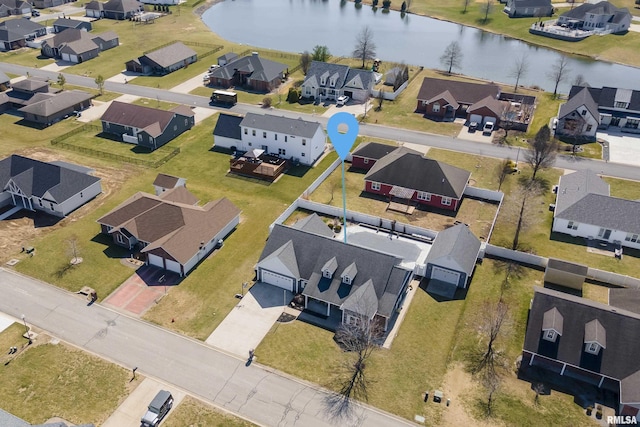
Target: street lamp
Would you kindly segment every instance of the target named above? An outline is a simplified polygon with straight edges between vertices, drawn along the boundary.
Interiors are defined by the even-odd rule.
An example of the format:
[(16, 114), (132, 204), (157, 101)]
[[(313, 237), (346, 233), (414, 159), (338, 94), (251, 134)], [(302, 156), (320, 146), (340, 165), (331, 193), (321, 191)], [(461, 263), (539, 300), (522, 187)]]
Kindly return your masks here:
[(21, 317), (23, 321), (25, 327), (26, 335), (29, 341), (29, 345), (30, 344), (32, 343), (31, 336), (29, 329), (26, 322), (26, 318), (24, 314), (22, 314)]

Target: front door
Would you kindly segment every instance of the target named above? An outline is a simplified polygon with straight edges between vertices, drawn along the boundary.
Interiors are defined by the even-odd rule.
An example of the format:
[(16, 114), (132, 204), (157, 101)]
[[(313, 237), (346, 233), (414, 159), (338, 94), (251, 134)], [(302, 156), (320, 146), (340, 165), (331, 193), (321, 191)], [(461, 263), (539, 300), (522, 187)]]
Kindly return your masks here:
[(604, 240), (608, 240), (611, 234), (611, 230), (609, 229), (602, 228), (599, 230), (598, 237)]
[(611, 119), (610, 126), (619, 126), (620, 120), (620, 118), (618, 117), (614, 117)]

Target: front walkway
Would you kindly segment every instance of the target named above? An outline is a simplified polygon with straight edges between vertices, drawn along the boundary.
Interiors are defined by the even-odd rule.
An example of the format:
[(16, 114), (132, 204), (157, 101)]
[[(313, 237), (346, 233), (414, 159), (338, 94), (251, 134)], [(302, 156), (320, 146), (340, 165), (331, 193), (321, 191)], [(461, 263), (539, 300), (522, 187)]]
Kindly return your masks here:
[(254, 284), (239, 302), (207, 339), (206, 343), (242, 358), (248, 358), (249, 350), (257, 348), (260, 343), (283, 312), (286, 306), (293, 297), (292, 293), (274, 286), (259, 282)]

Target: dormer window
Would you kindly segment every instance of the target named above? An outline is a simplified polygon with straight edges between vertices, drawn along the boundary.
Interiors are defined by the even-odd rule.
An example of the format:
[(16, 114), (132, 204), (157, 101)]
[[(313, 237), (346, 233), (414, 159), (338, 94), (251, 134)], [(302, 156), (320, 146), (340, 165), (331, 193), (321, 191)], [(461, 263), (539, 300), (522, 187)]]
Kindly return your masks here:
[(357, 274), (357, 268), (355, 264), (355, 261), (345, 268), (341, 275), (342, 282), (349, 285), (351, 284)]
[(563, 317), (561, 313), (554, 307), (544, 313), (542, 327), (542, 338), (547, 341), (556, 343), (558, 336), (562, 336), (563, 330)]
[(596, 343), (587, 343), (585, 347), (585, 351), (592, 354), (597, 355), (599, 352), (600, 346)]
[(333, 77), (330, 81), (330, 85), (331, 87), (335, 87), (336, 85), (336, 79), (334, 78)]
[(337, 259), (334, 257), (325, 263), (322, 269), (322, 274), (324, 278), (328, 278), (329, 279), (333, 278), (333, 274), (334, 274), (338, 266)]
[(606, 348), (606, 331), (602, 324), (596, 319), (595, 319), (585, 324), (585, 334), (584, 336), (585, 352), (596, 355), (598, 355), (601, 348), (604, 349)]
[(548, 330), (550, 331), (546, 331), (546, 333), (544, 339), (548, 341), (555, 342), (556, 338), (556, 332), (552, 330)]
[(342, 279), (343, 283), (347, 284), (351, 284), (351, 278), (348, 276), (344, 276)]

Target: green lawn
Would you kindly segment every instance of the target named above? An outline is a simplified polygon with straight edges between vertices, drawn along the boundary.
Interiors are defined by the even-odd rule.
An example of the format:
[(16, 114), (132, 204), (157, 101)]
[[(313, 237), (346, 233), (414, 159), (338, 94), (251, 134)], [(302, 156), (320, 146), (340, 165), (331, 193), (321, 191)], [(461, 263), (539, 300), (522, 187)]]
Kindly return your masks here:
[[(1, 408), (33, 424), (40, 424), (52, 417), (57, 416), (78, 424), (91, 422), (99, 425), (106, 420), (133, 388), (141, 381), (140, 377), (131, 383), (130, 372), (120, 367), (61, 343), (56, 345), (50, 344), (34, 344), (9, 363), (2, 366), (2, 375), (0, 375), (0, 386), (4, 390)], [(0, 342), (5, 340), (5, 336), (14, 334), (13, 327), (0, 334)]]
[(248, 427), (256, 425), (238, 417), (225, 413), (194, 398), (188, 396), (176, 407), (172, 409), (162, 425), (166, 427), (182, 427), (186, 426), (193, 427)]

